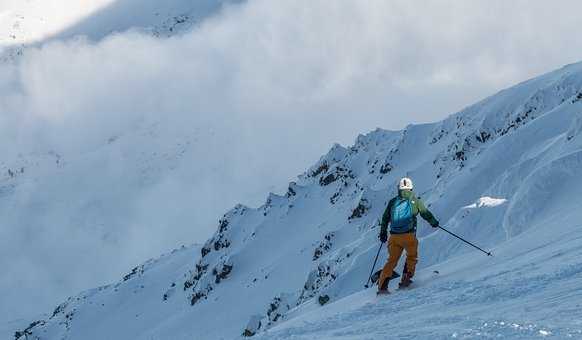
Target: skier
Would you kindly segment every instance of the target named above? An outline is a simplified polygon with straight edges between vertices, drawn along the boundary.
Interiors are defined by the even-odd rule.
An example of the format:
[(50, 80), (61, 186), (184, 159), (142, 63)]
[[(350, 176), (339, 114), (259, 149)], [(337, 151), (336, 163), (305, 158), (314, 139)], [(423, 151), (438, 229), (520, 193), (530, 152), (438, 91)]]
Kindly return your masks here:
[[(412, 283), (411, 279), (414, 275), (417, 261), (418, 247), (418, 242), (416, 235), (417, 220), (416, 215), (420, 214), (433, 228), (439, 228), (439, 223), (433, 215), (425, 206), (421, 200), (414, 196), (412, 179), (404, 177), (400, 181), (398, 187), (398, 195), (390, 200), (381, 220), (381, 229), (379, 237), (382, 243), (388, 241), (388, 251), (389, 256), (378, 281), (378, 294), (389, 294), (388, 287), (389, 281), (403, 251), (406, 250), (406, 262), (399, 287), (407, 287)], [(390, 238), (388, 239), (388, 232), (387, 227), (390, 222)]]

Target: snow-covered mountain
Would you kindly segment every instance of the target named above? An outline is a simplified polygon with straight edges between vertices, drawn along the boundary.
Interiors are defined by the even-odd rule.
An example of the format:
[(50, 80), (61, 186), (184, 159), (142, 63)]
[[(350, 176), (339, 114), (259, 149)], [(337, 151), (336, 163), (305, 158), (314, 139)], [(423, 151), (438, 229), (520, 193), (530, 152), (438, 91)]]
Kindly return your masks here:
[[(16, 339), (227, 339), (254, 335), (263, 339), (290, 338), (304, 339), (325, 338), (359, 339), (396, 338), (490, 338), (499, 336), (521, 338), (544, 336), (582, 338), (582, 233), (579, 197), (582, 187), (582, 63), (574, 64), (506, 89), (437, 123), (409, 126), (401, 131), (378, 130), (359, 136), (352, 147), (335, 146), (288, 187), (286, 195), (270, 194), (262, 206), (255, 208), (238, 205), (221, 217), (215, 234), (202, 246), (184, 247), (130, 270), (119, 282), (91, 290), (69, 298), (42, 319), (15, 333)], [(397, 180), (405, 175), (414, 179), (417, 191), (445, 227), (493, 251), (494, 257), (487, 257), (446, 234), (431, 230), (424, 222), (419, 226), (420, 258), (415, 289), (380, 298), (374, 296), (375, 288), (362, 289), (379, 245), (377, 219), (394, 193)], [(379, 262), (386, 260), (384, 250)]]
[(76, 3), (60, 0), (47, 1), (35, 0), (17, 1), (0, 4), (0, 60), (10, 60), (24, 52), (27, 46), (51, 40), (59, 40), (72, 38), (78, 36), (83, 36), (91, 40), (99, 40), (114, 33), (119, 33), (131, 30), (139, 30), (157, 37), (167, 37), (186, 32), (199, 23), (217, 13), (226, 5), (240, 3), (242, 0), (199, 0), (195, 1), (179, 0), (168, 0), (164, 1), (150, 0), (95, 0)]

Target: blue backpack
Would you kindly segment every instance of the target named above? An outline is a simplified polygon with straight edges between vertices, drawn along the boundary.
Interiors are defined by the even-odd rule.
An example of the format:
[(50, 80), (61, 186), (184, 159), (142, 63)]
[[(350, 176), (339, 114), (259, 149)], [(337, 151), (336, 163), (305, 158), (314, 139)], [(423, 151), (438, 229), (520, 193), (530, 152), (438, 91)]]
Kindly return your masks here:
[(411, 200), (409, 199), (398, 197), (395, 201), (392, 207), (391, 212), (391, 231), (397, 233), (405, 233), (410, 231), (414, 228), (413, 221), (413, 206)]

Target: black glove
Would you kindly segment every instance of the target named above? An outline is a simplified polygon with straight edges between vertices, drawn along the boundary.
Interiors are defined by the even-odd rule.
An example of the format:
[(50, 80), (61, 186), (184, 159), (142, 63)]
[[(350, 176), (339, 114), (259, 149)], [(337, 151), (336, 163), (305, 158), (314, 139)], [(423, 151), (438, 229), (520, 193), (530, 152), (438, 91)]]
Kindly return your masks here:
[(380, 233), (379, 238), (382, 243), (384, 243), (386, 242), (388, 238), (387, 229), (382, 229)]
[(435, 220), (435, 221), (431, 226), (434, 228), (438, 228), (440, 226), (439, 222)]

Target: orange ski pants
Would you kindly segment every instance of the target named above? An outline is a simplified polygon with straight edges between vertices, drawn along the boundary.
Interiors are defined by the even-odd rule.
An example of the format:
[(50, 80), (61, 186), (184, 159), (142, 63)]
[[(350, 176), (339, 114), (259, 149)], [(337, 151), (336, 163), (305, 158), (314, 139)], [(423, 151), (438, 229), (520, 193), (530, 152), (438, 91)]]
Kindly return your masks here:
[(406, 270), (410, 275), (410, 277), (414, 276), (415, 269), (418, 255), (418, 241), (414, 233), (407, 233), (405, 234), (391, 234), (388, 241), (388, 248), (389, 256), (380, 276), (378, 283), (380, 288), (384, 288), (385, 281), (391, 277), (394, 269), (397, 265), (403, 251), (406, 250)]

